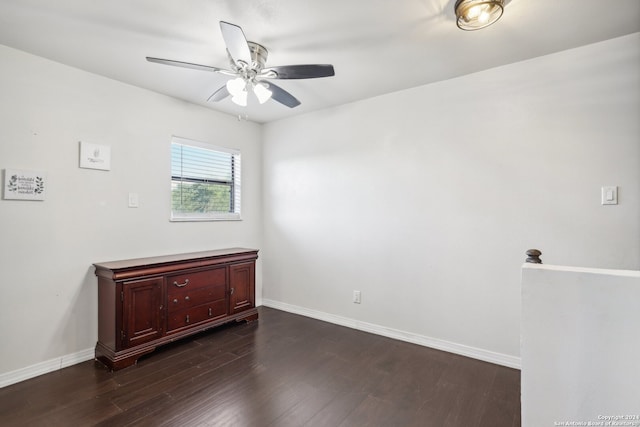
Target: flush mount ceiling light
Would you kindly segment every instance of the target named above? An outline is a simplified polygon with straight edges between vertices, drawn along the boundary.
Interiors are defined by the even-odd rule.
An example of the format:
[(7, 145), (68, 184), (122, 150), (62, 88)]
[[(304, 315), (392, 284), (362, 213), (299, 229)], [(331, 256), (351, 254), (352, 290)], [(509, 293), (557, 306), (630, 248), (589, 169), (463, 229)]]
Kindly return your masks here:
[(502, 16), (505, 0), (457, 0), (455, 4), (455, 10), (457, 21), (457, 25), (460, 29), (469, 31), (476, 30), (486, 27), (494, 23)]

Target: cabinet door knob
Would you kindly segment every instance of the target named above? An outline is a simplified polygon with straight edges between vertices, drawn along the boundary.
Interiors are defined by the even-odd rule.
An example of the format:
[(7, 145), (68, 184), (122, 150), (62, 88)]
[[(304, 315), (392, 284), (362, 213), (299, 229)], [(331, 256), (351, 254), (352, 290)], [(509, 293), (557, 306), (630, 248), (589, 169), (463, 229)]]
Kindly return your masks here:
[(210, 318), (212, 315), (212, 309), (210, 306), (208, 309), (208, 314)]
[(233, 295), (234, 291), (234, 290), (233, 286), (231, 289), (230, 287), (230, 295)]
[(173, 284), (177, 287), (183, 287), (188, 285), (189, 281), (189, 279), (185, 279), (185, 282), (181, 284), (180, 284), (176, 281), (173, 282)]
[(190, 321), (189, 315), (186, 315), (186, 323), (189, 323)]
[(185, 296), (185, 300), (188, 301), (190, 300), (190, 297), (189, 296)]
[(173, 299), (173, 303), (178, 303), (178, 300), (177, 299)]

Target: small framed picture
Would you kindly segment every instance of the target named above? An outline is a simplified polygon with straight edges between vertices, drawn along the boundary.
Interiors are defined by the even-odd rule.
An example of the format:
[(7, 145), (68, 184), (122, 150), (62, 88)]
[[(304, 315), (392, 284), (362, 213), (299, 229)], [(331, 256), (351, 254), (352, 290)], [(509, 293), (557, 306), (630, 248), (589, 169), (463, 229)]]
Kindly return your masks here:
[(80, 141), (80, 167), (83, 168), (103, 170), (110, 170), (110, 159), (111, 155), (110, 146), (93, 144)]
[(47, 184), (47, 180), (46, 173), (42, 171), (32, 171), (13, 169), (4, 169), (3, 199), (8, 200), (36, 200), (40, 201), (45, 199)]

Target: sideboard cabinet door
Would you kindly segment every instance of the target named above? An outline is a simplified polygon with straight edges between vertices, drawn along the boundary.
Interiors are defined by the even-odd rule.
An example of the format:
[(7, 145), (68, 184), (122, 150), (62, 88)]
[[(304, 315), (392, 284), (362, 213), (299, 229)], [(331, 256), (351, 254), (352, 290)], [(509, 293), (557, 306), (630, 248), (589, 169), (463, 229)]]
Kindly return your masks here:
[(230, 312), (233, 314), (246, 310), (255, 306), (255, 263), (251, 262), (232, 265), (229, 266), (230, 272), (229, 282), (230, 288)]
[(123, 331), (121, 335), (123, 347), (126, 348), (150, 341), (160, 337), (162, 333), (162, 301), (163, 277), (129, 281), (123, 283)]

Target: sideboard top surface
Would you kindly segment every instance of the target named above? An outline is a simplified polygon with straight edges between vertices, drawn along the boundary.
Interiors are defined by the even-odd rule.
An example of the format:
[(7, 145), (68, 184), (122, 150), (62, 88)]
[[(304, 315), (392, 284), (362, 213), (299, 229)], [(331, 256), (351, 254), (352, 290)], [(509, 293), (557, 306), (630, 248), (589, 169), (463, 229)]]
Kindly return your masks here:
[(159, 256), (123, 260), (94, 263), (97, 275), (99, 270), (120, 271), (134, 269), (160, 267), (164, 265), (168, 265), (188, 261), (200, 261), (213, 260), (226, 257), (242, 255), (257, 258), (258, 249), (238, 248), (228, 248), (215, 250)]

